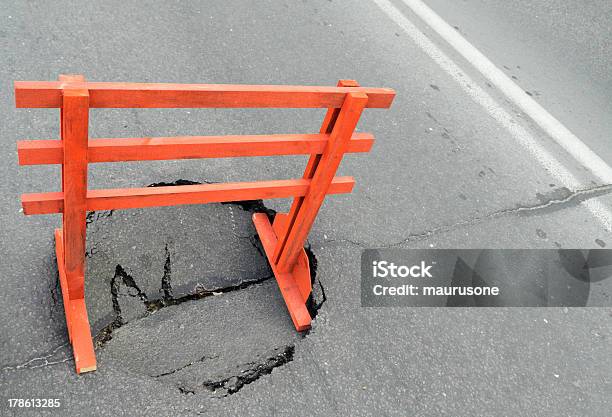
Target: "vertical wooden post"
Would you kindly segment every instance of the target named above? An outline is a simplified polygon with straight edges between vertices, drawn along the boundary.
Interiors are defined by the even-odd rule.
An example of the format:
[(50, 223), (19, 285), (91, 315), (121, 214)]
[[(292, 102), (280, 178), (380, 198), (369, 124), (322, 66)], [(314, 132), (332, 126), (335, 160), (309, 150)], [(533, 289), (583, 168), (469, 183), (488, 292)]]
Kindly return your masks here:
[(288, 229), (285, 246), (279, 256), (276, 266), (280, 272), (290, 272), (306, 239), (337, 169), (347, 148), (348, 143), (359, 120), (361, 114), (367, 103), (368, 97), (363, 93), (348, 93), (338, 115), (328, 143), (317, 165), (308, 190), (298, 210), (293, 223)]
[(63, 200), (62, 232), (56, 232), (58, 263), (68, 330), (74, 354), (76, 369), (78, 373), (96, 370), (96, 361), (84, 297), (85, 256), (86, 244), (86, 198), (87, 190), (89, 95), (88, 90), (72, 87), (68, 83), (84, 81), (83, 76), (60, 76), (60, 81), (66, 81), (67, 85), (62, 89), (61, 124), (61, 138), (63, 146), (62, 183)]
[[(63, 260), (64, 258), (64, 249), (63, 226), (62, 227), (62, 233), (58, 234), (56, 232), (56, 245), (61, 245), (61, 255), (58, 253), (58, 264), (61, 257), (62, 261), (59, 267), (60, 273), (60, 283), (62, 283), (62, 296), (64, 300), (64, 311), (66, 314), (66, 327), (68, 330), (68, 337), (72, 343), (72, 319), (70, 315), (70, 297), (68, 294), (68, 285), (66, 282), (66, 268)], [(81, 75), (74, 75), (60, 74), (59, 80), (67, 82), (74, 81), (78, 82), (81, 81), (85, 81), (85, 77)], [(62, 105), (60, 108), (60, 140), (64, 141), (64, 109)], [(64, 165), (62, 162), (61, 169), (61, 176), (62, 194), (66, 188), (64, 185)], [(62, 226), (64, 223), (64, 218), (62, 212)], [(64, 288), (66, 289), (64, 294)]]
[[(274, 256), (275, 262), (278, 262), (281, 253), (285, 247), (289, 231), (293, 226), (298, 212), (304, 200), (304, 197), (298, 197), (294, 199), (287, 218), (286, 223), (283, 228), (278, 237), (278, 243), (275, 249)], [(340, 112), (340, 108), (331, 108), (327, 110), (319, 133), (326, 134), (330, 134), (334, 127)], [(312, 179), (319, 163), (322, 155), (318, 154), (312, 154), (309, 158), (303, 177), (305, 179)], [(338, 80), (337, 87), (359, 87), (359, 83), (354, 80)]]
[(84, 298), (84, 276), (85, 268), (86, 214), (87, 168), (89, 94), (87, 90), (67, 88), (63, 90), (62, 117), (62, 126), (64, 153), (63, 193), (64, 197), (63, 226), (64, 250), (66, 273), (70, 299), (79, 299)]

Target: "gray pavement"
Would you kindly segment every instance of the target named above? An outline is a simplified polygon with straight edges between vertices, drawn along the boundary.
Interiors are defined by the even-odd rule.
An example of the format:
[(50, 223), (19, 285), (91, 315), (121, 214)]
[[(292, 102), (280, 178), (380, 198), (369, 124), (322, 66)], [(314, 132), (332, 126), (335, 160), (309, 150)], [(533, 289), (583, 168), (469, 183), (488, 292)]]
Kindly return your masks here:
[(612, 77), (609, 69), (612, 64), (610, 52), (612, 35), (610, 20), (612, 5), (609, 1), (601, 0), (585, 2), (557, 0), (539, 1), (509, 0), (474, 0), (458, 2), (428, 0), (425, 2), (446, 20), (525, 90), (608, 163), (612, 164), (612, 149), (609, 138), (612, 134)]
[[(611, 308), (481, 309), (361, 308), (359, 289), (360, 249), (372, 247), (525, 248), (610, 247), (612, 237), (578, 201), (596, 197), (609, 207), (612, 199), (590, 175), (522, 116), (516, 119), (594, 192), (577, 195), (565, 190), (474, 102), (371, 1), (233, 2), (15, 2), (0, 8), (1, 125), (6, 146), (0, 166), (5, 197), (0, 215), (3, 230), (1, 274), (0, 390), (2, 415), (37, 415), (41, 410), (8, 409), (8, 398), (59, 398), (63, 404), (57, 415), (233, 415), (606, 416), (611, 413)], [(237, 205), (194, 206), (102, 213), (91, 218), (88, 239), (87, 302), (97, 343), (98, 371), (80, 376), (75, 375), (57, 285), (53, 238), (58, 216), (25, 217), (20, 211), (19, 193), (59, 189), (59, 170), (55, 167), (18, 167), (14, 141), (24, 138), (58, 137), (57, 110), (15, 110), (12, 92), (12, 80), (52, 80), (62, 73), (80, 73), (96, 81), (189, 82), (334, 85), (337, 79), (356, 79), (363, 85), (393, 87), (398, 94), (391, 110), (366, 110), (358, 130), (374, 132), (378, 140), (370, 154), (346, 157), (340, 171), (358, 181), (353, 194), (328, 198), (309, 238), (317, 262), (315, 302), (320, 309), (307, 335), (296, 335), (257, 244), (248, 211)], [(317, 132), (324, 113), (318, 110), (180, 110), (92, 110), (90, 132), (91, 137), (286, 132)], [(115, 164), (97, 164), (90, 169), (91, 188), (137, 186), (183, 179), (197, 182), (298, 177), (306, 159), (289, 157)], [(570, 115), (591, 99), (593, 123), (584, 136), (605, 139), (608, 118), (587, 78), (574, 78), (572, 101), (563, 100), (560, 84), (539, 84), (537, 60), (529, 71), (529, 88), (558, 100), (559, 118), (574, 130)], [(459, 19), (476, 19), (467, 26), (503, 39), (472, 12), (495, 14), (500, 5), (484, 10), (465, 1), (465, 10), (454, 6), (435, 11)], [(601, 50), (581, 48), (594, 34), (582, 33), (572, 46), (596, 60)], [(513, 114), (520, 113), (492, 88), (488, 91)], [(264, 201), (266, 208), (287, 210), (289, 201)], [(550, 24), (525, 25), (557, 38)], [(513, 2), (505, 8), (530, 10), (526, 2)], [(597, 6), (582, 8), (576, 2), (573, 9), (596, 15)], [(592, 76), (605, 81), (606, 72), (593, 67)], [(511, 35), (502, 41), (518, 57)], [(487, 88), (485, 80), (471, 74), (480, 87)], [(561, 10), (552, 2), (547, 17)], [(505, 64), (483, 45), (497, 65)], [(595, 34), (610, 38), (604, 27)], [(512, 25), (514, 13), (503, 13)]]

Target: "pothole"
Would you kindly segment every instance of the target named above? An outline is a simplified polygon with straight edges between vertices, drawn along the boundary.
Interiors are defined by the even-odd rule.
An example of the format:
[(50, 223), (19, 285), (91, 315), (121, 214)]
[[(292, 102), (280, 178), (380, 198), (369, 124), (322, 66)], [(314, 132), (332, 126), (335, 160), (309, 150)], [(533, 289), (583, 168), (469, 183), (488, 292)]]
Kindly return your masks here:
[[(214, 397), (228, 396), (292, 360), (295, 347), (304, 337), (294, 329), (251, 220), (252, 212), (266, 212), (272, 219), (276, 213), (258, 201), (156, 208), (95, 213), (88, 215), (88, 239), (86, 296), (89, 316), (101, 366), (116, 366), (171, 384), (185, 394), (203, 394)], [(311, 251), (307, 251), (311, 262), (313, 293), (307, 305), (314, 317), (325, 301), (325, 292), (316, 277), (316, 259)], [(162, 183), (154, 185), (176, 185), (195, 184), (191, 181), (179, 180), (173, 183)]]

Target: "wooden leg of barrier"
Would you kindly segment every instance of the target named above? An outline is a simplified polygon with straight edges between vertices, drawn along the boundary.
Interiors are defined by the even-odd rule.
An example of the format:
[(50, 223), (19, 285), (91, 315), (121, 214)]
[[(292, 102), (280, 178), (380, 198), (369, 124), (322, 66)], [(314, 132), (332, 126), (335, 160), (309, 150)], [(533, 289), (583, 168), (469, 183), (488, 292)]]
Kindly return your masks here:
[(69, 288), (66, 276), (64, 253), (64, 247), (63, 234), (61, 229), (56, 229), (55, 233), (57, 261), (66, 320), (69, 336), (73, 351), (77, 373), (82, 373), (96, 370), (96, 361), (90, 329), (84, 298), (78, 299), (70, 299), (69, 294)]
[[(252, 218), (296, 329), (300, 332), (310, 327), (311, 318), (306, 308), (305, 303), (311, 291), (308, 260), (303, 247), (304, 243), (326, 194), (362, 112), (368, 100), (367, 94), (359, 93), (349, 93), (339, 113), (333, 117), (338, 120), (332, 121), (330, 116), (328, 122), (334, 124), (328, 145), (318, 161), (308, 164), (313, 171), (310, 185), (306, 195), (300, 200), (296, 199), (289, 214), (279, 213), (273, 227), (264, 213), (256, 213)], [(285, 246), (281, 248), (282, 238), (285, 238)]]
[[(303, 247), (298, 256), (297, 261), (292, 270), (291, 273), (299, 289), (303, 303), (306, 303), (310, 295), (312, 289), (309, 262), (308, 257)], [(274, 219), (272, 226), (274, 232), (277, 237), (280, 236), (288, 229), (287, 224), (289, 220), (289, 216), (288, 213), (277, 213)]]
[(62, 233), (62, 229), (55, 229), (56, 256), (58, 267), (59, 278), (65, 312), (66, 324), (69, 336), (69, 339), (72, 343), (72, 330), (71, 326), (72, 320), (70, 314), (71, 309), (69, 308), (70, 304), (70, 299), (68, 293), (68, 286), (66, 278), (64, 259), (64, 246)]
[(64, 201), (63, 218), (63, 229), (56, 232), (56, 252), (58, 256), (58, 266), (68, 329), (73, 351), (77, 373), (92, 371), (96, 369), (96, 362), (84, 298), (86, 223), (87, 161), (89, 97), (88, 90), (65, 88), (63, 92), (61, 118), (61, 130), (64, 149), (62, 181)]
[[(311, 318), (305, 304), (304, 294), (294, 273), (283, 273), (279, 272), (272, 258), (277, 244), (277, 236), (265, 213), (254, 213), (253, 217), (253, 221), (276, 279), (282, 295), (286, 304), (295, 328), (299, 331), (303, 331), (310, 328)], [(310, 285), (308, 262), (306, 257), (306, 263), (301, 265), (300, 272), (308, 274), (308, 285)], [(307, 299), (310, 291), (308, 288)]]
[(337, 169), (360, 117), (361, 113), (367, 102), (368, 98), (366, 94), (360, 93), (348, 93), (330, 137), (328, 146), (322, 155), (310, 184), (309, 189), (296, 215), (295, 220), (288, 230), (287, 234), (286, 243), (278, 259), (276, 266), (280, 272), (290, 272), (295, 263), (299, 252), (302, 248)]
[[(280, 213), (276, 215), (273, 226), (277, 242), (273, 248), (273, 255), (268, 257), (271, 265), (275, 265), (278, 261), (282, 252), (286, 245), (290, 229), (293, 227), (298, 213), (304, 200), (304, 197), (298, 197), (293, 200), (289, 213)], [(295, 284), (300, 290), (304, 304), (306, 302), (311, 292), (311, 281), (309, 263), (307, 255), (302, 247), (298, 252), (297, 260), (293, 265), (291, 274), (296, 282)], [(326, 113), (322, 125), (320, 129), (320, 133), (327, 134), (331, 134), (338, 118), (340, 112), (340, 108), (330, 108)], [(314, 154), (309, 157), (303, 176), (304, 179), (312, 179), (321, 159), (322, 154)], [(359, 83), (354, 80), (340, 80), (336, 85), (340, 87), (359, 87)], [(290, 313), (291, 308), (285, 297)], [(294, 321), (295, 327), (299, 330), (298, 325)]]
[[(288, 215), (289, 217), (284, 228), (277, 235), (279, 238), (279, 244), (276, 248), (274, 254), (274, 259), (277, 263), (281, 253), (285, 246), (289, 228), (293, 226), (295, 219), (305, 197), (298, 197), (294, 199)], [(324, 120), (320, 129), (320, 133), (325, 134), (330, 134), (335, 126), (340, 110), (340, 108), (330, 108), (326, 113)], [(309, 157), (303, 176), (304, 179), (312, 179), (321, 157), (321, 154), (314, 154)], [(339, 80), (337, 84), (338, 87), (359, 87), (359, 83), (354, 80)]]

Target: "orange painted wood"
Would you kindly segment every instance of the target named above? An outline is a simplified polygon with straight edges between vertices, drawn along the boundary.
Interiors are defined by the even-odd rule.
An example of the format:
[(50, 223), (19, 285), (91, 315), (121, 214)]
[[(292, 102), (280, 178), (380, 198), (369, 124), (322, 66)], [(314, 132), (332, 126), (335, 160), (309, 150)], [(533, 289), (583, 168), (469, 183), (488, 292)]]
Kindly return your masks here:
[(90, 107), (95, 108), (268, 108), (340, 108), (347, 93), (352, 91), (367, 94), (369, 98), (367, 107), (378, 108), (389, 108), (396, 93), (392, 89), (363, 87), (353, 88), (318, 86), (241, 85), (197, 84), (166, 84), (144, 83), (45, 81), (15, 81), (16, 108), (56, 108), (61, 106), (61, 90), (68, 87), (90, 90)]
[[(322, 153), (329, 139), (329, 134), (289, 134), (283, 135), (206, 136), (178, 137), (126, 138), (90, 139), (88, 143), (88, 159), (89, 163), (108, 162), (180, 159), (263, 156), (305, 154), (318, 154)], [(63, 160), (62, 142), (57, 140), (26, 140), (17, 142), (19, 161), (21, 165), (61, 164)], [(367, 133), (355, 133), (351, 139), (347, 152), (369, 152), (374, 142), (374, 135)]]
[(64, 200), (63, 221), (63, 227), (65, 266), (70, 299), (84, 299), (85, 248), (86, 234), (87, 156), (89, 97), (86, 90), (74, 89), (64, 89), (63, 94), (63, 113), (62, 128), (64, 148), (63, 196)]
[[(219, 202), (293, 197), (306, 194), (311, 181), (302, 179), (279, 180), (252, 182), (189, 185), (177, 186), (116, 189), (88, 190), (86, 201), (86, 210), (90, 211), (179, 205), (186, 204), (201, 204)], [(62, 199), (62, 193), (55, 192), (51, 193), (31, 193), (22, 195), (22, 206), (26, 215), (39, 214), (49, 214), (62, 212), (65, 206)], [(350, 177), (335, 177), (329, 187), (328, 194), (350, 193), (354, 185), (354, 179)]]
[[(293, 201), (288, 214), (288, 219), (285, 227), (282, 233), (278, 233), (279, 243), (275, 248), (274, 259), (277, 263), (281, 253), (285, 247), (289, 229), (293, 226), (298, 212), (303, 202), (303, 197), (296, 197)], [(338, 108), (329, 108), (325, 115), (324, 120), (320, 129), (320, 134), (331, 134), (333, 128), (336, 122), (340, 109)], [(320, 160), (321, 154), (312, 154), (309, 159), (303, 175), (303, 179), (312, 179), (316, 168), (318, 165)], [(358, 81), (352, 80), (339, 80), (337, 84), (338, 87), (359, 87)]]
[(62, 164), (63, 160), (63, 145), (61, 140), (23, 140), (17, 142), (17, 148), (19, 164), (24, 165)]
[[(352, 192), (354, 178), (334, 176), (345, 152), (369, 152), (374, 140), (371, 134), (353, 133), (364, 107), (389, 108), (396, 94), (392, 89), (360, 87), (354, 80), (341, 80), (336, 87), (182, 84), (103, 83), (87, 82), (81, 75), (61, 75), (56, 82), (15, 82), (16, 107), (60, 108), (61, 128), (59, 141), (22, 141), (18, 143), (19, 162), (24, 165), (62, 164), (62, 192), (25, 194), (21, 197), (25, 214), (63, 213), (63, 230), (56, 230), (56, 251), (69, 337), (73, 347), (77, 373), (95, 370), (96, 364), (84, 297), (86, 211), (294, 197), (290, 213), (278, 213), (273, 226), (264, 213), (254, 214), (253, 220), (295, 327), (299, 331), (309, 329), (311, 320), (305, 304), (311, 293), (309, 262), (303, 246), (326, 194)], [(88, 139), (88, 112), (90, 108), (180, 108), (199, 107), (222, 108), (328, 108), (319, 134), (303, 135), (268, 135)], [(310, 158), (302, 179), (150, 188), (87, 190), (87, 163), (152, 160), (309, 154)]]
[[(58, 80), (64, 82), (85, 82), (85, 77), (82, 75), (59, 74)], [(64, 111), (62, 107), (60, 107), (60, 140), (63, 140), (64, 136)], [(62, 164), (61, 169), (61, 187), (62, 193), (65, 189), (64, 174), (65, 168)], [(63, 159), (63, 148), (62, 150), (62, 161)]]
[[(312, 286), (309, 263), (308, 257), (304, 248), (302, 248), (298, 255), (296, 262), (291, 272), (292, 275), (299, 289), (302, 296), (302, 300), (305, 304), (311, 294)], [(274, 233), (277, 237), (277, 243), (274, 247), (278, 247), (278, 237), (287, 230), (287, 222), (289, 218), (288, 213), (276, 213), (272, 226)]]
[(46, 214), (50, 214), (63, 213), (64, 201), (63, 192), (47, 192), (45, 193), (30, 193), (22, 194), (21, 199), (22, 208), (25, 215)]
[(56, 252), (60, 282), (69, 337), (73, 350), (76, 370), (78, 374), (96, 370), (97, 366), (85, 302), (84, 298), (78, 299), (70, 299), (65, 267), (65, 262), (63, 249), (64, 245), (62, 231), (61, 229), (56, 229), (55, 233), (56, 245)]
[(81, 373), (95, 371), (97, 368), (95, 355), (87, 313), (86, 306), (84, 298), (70, 300), (72, 324), (72, 343), (76, 369), (77, 373)]
[(317, 166), (307, 194), (305, 196), (294, 222), (287, 235), (285, 247), (283, 248), (276, 265), (280, 272), (287, 272), (292, 268), (312, 226), (316, 216), (338, 167), (362, 112), (368, 101), (368, 96), (361, 93), (349, 93), (335, 123), (328, 145)]
[[(66, 230), (70, 230), (75, 241), (73, 245), (66, 245), (63, 229), (56, 229), (56, 253), (67, 328), (75, 362), (75, 366), (77, 374), (97, 370), (96, 361), (84, 297), (85, 247), (85, 217), (86, 213), (82, 212), (83, 196), (87, 187), (87, 172), (86, 149), (83, 150), (83, 142), (87, 143), (88, 135), (88, 96), (86, 91), (74, 90), (67, 94), (63, 94), (60, 112), (60, 136), (62, 144), (67, 142), (68, 146), (62, 146), (62, 160), (66, 151), (66, 156), (76, 155), (75, 164), (61, 164), (62, 197), (69, 199), (61, 203), (70, 203), (71, 197), (76, 200), (75, 208), (80, 211), (74, 218), (72, 211), (63, 214), (63, 226)], [(69, 276), (66, 265), (66, 250), (72, 250), (71, 262), (80, 263), (80, 267), (75, 268)], [(60, 75), (60, 81), (86, 81), (83, 75)], [(67, 180), (66, 175), (73, 176)], [(79, 223), (79, 217), (84, 221)], [(83, 298), (77, 298), (81, 293)]]
[(62, 231), (61, 229), (55, 229), (55, 234), (56, 255), (60, 285), (63, 301), (66, 323), (70, 341), (72, 341), (72, 327), (71, 329), (72, 320), (70, 315), (71, 309), (69, 308), (70, 300), (68, 293), (68, 287), (64, 264), (64, 251), (63, 249), (64, 245)]
[(276, 236), (266, 214), (262, 213), (253, 213), (253, 221), (265, 252), (284, 299), (294, 325), (297, 331), (305, 331), (311, 327), (311, 318), (303, 300), (299, 285), (298, 284), (291, 273), (283, 273), (278, 270), (272, 258), (277, 241)]

